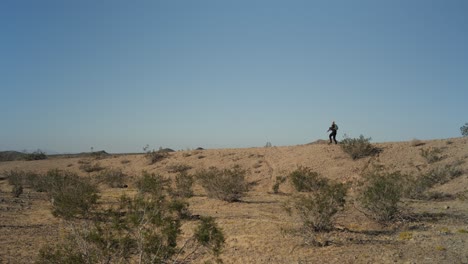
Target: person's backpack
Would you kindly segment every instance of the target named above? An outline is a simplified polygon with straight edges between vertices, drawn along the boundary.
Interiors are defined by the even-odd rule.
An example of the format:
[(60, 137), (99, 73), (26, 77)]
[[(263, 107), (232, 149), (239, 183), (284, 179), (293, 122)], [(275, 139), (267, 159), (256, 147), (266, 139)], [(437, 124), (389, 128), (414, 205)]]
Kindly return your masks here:
[(338, 126), (339, 125), (335, 124), (335, 130), (338, 130)]

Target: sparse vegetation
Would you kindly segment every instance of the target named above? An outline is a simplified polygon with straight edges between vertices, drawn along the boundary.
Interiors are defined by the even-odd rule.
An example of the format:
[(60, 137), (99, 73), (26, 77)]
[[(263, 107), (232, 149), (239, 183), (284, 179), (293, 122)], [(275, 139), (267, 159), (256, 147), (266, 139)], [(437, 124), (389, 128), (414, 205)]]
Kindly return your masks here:
[(191, 169), (192, 167), (188, 165), (184, 164), (175, 164), (167, 166), (167, 171), (170, 173), (176, 173), (185, 172)]
[(153, 151), (155, 150), (148, 152), (147, 152), (145, 156), (149, 160), (150, 164), (153, 164), (162, 160), (168, 157), (168, 153), (166, 152)]
[(127, 176), (123, 173), (121, 169), (107, 169), (101, 172), (100, 172), (98, 176), (97, 177), (100, 182), (103, 183), (107, 184), (109, 187), (114, 188), (122, 188), (126, 187), (125, 180)]
[(16, 169), (15, 170), (11, 170), (4, 173), (7, 177), (9, 182), (13, 186), (14, 190), (15, 188), (19, 189), (19, 186), (26, 188), (31, 188), (36, 191), (41, 192), (47, 191), (46, 190), (46, 188), (43, 175), (30, 171), (24, 171)]
[(184, 170), (183, 172), (179, 172), (179, 173), (175, 178), (175, 186), (176, 184), (175, 194), (180, 197), (189, 198), (193, 196), (193, 189), (194, 177), (186, 172)]
[(315, 181), (321, 183), (318, 185), (312, 185), (318, 188), (312, 188), (309, 193), (301, 193), (292, 200), (292, 205), (285, 207), (290, 213), (295, 212), (299, 217), (302, 224), (299, 234), (304, 237), (306, 243), (316, 246), (327, 246), (330, 242), (329, 236), (326, 233), (333, 230), (336, 214), (344, 208), (348, 186), (344, 184), (332, 182), (320, 176), (313, 176), (316, 177)]
[(91, 163), (83, 163), (79, 166), (80, 170), (87, 172), (87, 173), (96, 172), (100, 171), (105, 169), (105, 168), (101, 166), (99, 162), (97, 162), (93, 164)]
[(166, 263), (177, 251), (177, 238), (180, 233), (180, 221), (168, 208), (168, 200), (157, 201), (138, 196), (131, 198), (125, 196), (121, 198), (119, 208), (109, 210), (107, 214), (108, 218), (104, 221), (96, 221), (86, 224), (72, 224), (70, 235), (63, 241), (52, 247), (45, 248), (41, 252), (38, 263), (50, 263), (55, 260), (59, 263), (119, 263), (123, 262), (150, 263)]
[(363, 176), (364, 180), (358, 199), (361, 205), (366, 211), (367, 216), (381, 223), (388, 223), (396, 219), (400, 212), (400, 203), (403, 193), (402, 189), (404, 176), (399, 172), (386, 172), (383, 168), (375, 167)]
[(272, 189), (275, 194), (278, 194), (279, 193), (279, 189), (280, 185), (284, 183), (287, 179), (287, 177), (283, 176), (277, 176), (275, 180), (275, 184), (273, 185)]
[(209, 198), (215, 198), (229, 202), (239, 201), (244, 195), (248, 190), (248, 185), (245, 179), (246, 170), (242, 169), (238, 166), (235, 166), (231, 169), (219, 169), (214, 167), (210, 167), (207, 171), (206, 169), (198, 171), (196, 175), (196, 178), (200, 183), (205, 190)]
[(88, 155), (92, 158), (97, 159), (95, 160), (103, 159), (107, 157), (112, 156), (110, 154), (103, 150), (99, 151), (91, 151)]
[(193, 260), (202, 254), (196, 254), (199, 247), (195, 246), (191, 253), (184, 255), (184, 251), (188, 241), (196, 241), (201, 245), (211, 249), (218, 258), (224, 243), (224, 236), (212, 218), (206, 218), (202, 217), (193, 237), (188, 239), (182, 248), (177, 246), (180, 239), (182, 220), (187, 218), (188, 212), (188, 203), (178, 199), (170, 199), (169, 192), (166, 188), (166, 180), (155, 174), (144, 173), (138, 184), (140, 192), (135, 197), (122, 196), (117, 207), (111, 207), (97, 217), (93, 217), (88, 221), (69, 221), (68, 236), (53, 246), (47, 246), (41, 249), (37, 263), (187, 263), (188, 256)]
[(313, 171), (307, 167), (299, 167), (294, 171), (290, 173), (289, 178), (293, 186), (297, 191), (302, 192), (306, 192), (315, 191), (320, 189), (326, 186), (327, 180), (321, 177), (318, 173)]
[(303, 223), (303, 227), (307, 234), (311, 234), (318, 232), (329, 231), (333, 229), (334, 217), (337, 212), (343, 208), (347, 191), (347, 186), (340, 183), (332, 183), (328, 182), (320, 188), (308, 194), (299, 196), (294, 203), (294, 208), (298, 213)]
[(224, 235), (222, 231), (218, 226), (212, 217), (202, 217), (199, 225), (195, 231), (195, 237), (198, 242), (202, 245), (211, 249), (215, 256), (219, 256), (224, 246), (225, 240)]
[(405, 192), (405, 196), (417, 199), (430, 198), (432, 195), (425, 195), (424, 192), (438, 184), (443, 184), (462, 175), (464, 173), (460, 168), (460, 162), (454, 162), (456, 163), (448, 164), (435, 168), (426, 173), (414, 178), (410, 179), (406, 185)]
[(169, 151), (165, 151), (165, 150), (161, 148), (157, 151), (153, 149), (150, 152), (148, 144), (143, 149), (145, 152), (145, 156), (149, 162), (150, 165), (154, 164), (168, 157), (169, 155)]
[(152, 173), (151, 174), (145, 171), (143, 171), (143, 175), (136, 181), (136, 185), (139, 192), (139, 193), (143, 194), (147, 193), (153, 195), (154, 197), (163, 196), (163, 195), (168, 189), (170, 184), (170, 180), (165, 178), (162, 176), (158, 174)]
[(345, 139), (341, 141), (340, 145), (344, 152), (350, 155), (351, 158), (355, 160), (361, 158), (374, 155), (378, 152), (378, 149), (371, 144), (370, 142), (371, 138), (366, 138), (362, 135), (361, 134), (359, 138), (345, 138)]
[(68, 219), (76, 217), (86, 217), (94, 206), (99, 198), (99, 193), (96, 186), (92, 184), (90, 179), (81, 177), (71, 172), (56, 170), (52, 170), (43, 175), (28, 171), (14, 170), (6, 173), (10, 182), (13, 186), (13, 194), (17, 197), (22, 193), (25, 186), (39, 192), (47, 192), (50, 200), (52, 201), (52, 212), (55, 216), (59, 216)]
[(31, 153), (26, 153), (24, 157), (24, 159), (29, 161), (36, 160), (42, 160), (47, 159), (47, 155), (42, 151), (38, 149), (38, 150)]
[(91, 183), (91, 179), (82, 177), (70, 172), (57, 170), (50, 170), (44, 177), (43, 181), (47, 192), (52, 202), (52, 212), (54, 216), (62, 217), (66, 219), (69, 219), (77, 217), (87, 217), (96, 204), (99, 197), (99, 192), (97, 186)]
[(425, 145), (425, 142), (422, 141), (418, 139), (413, 139), (411, 142), (411, 146), (416, 147)]
[(445, 158), (445, 157), (441, 155), (442, 151), (442, 149), (440, 148), (429, 148), (427, 149), (421, 149), (421, 156), (425, 158), (428, 163), (433, 163), (441, 160)]
[[(466, 138), (452, 138), (453, 145), (447, 145), (448, 140), (425, 140), (425, 145), (408, 142), (383, 143), (375, 145), (385, 150), (384, 155), (353, 161), (345, 152), (332, 146), (320, 145), (307, 145), (283, 147), (272, 149), (256, 148), (200, 151), (189, 158), (183, 158), (184, 152), (171, 154), (169, 158), (146, 168), (147, 160), (142, 155), (118, 154), (115, 159), (93, 160), (88, 153), (50, 156), (49, 160), (38, 162), (17, 161), (0, 163), (0, 207), (2, 222), (2, 238), (5, 242), (0, 254), (8, 262), (33, 262), (41, 245), (49, 245), (42, 249), (37, 263), (217, 263), (237, 261), (244, 262), (312, 263), (347, 260), (355, 263), (380, 262), (415, 262), (452, 263), (464, 258), (464, 239), (468, 237), (466, 222), (468, 194), (465, 180), (467, 169)], [(75, 201), (83, 194), (69, 194), (77, 183), (65, 176), (66, 171), (58, 171), (60, 180), (45, 173), (47, 168), (71, 169), (72, 178), (98, 185), (103, 194), (92, 202), (61, 203), (51, 193), (64, 189), (60, 196), (73, 196)], [(234, 171), (235, 158), (242, 167), (236, 167), (245, 174), (241, 184), (228, 182), (226, 189), (235, 194), (209, 194), (225, 189), (216, 186), (225, 170)], [(430, 164), (420, 155), (421, 149), (429, 149), (439, 147), (446, 159)], [(89, 174), (78, 169), (81, 164), (93, 165), (99, 161), (106, 169)], [(213, 180), (214, 191), (208, 190), (201, 182), (206, 178)], [(281, 209), (283, 204), (288, 203), (291, 218)], [(374, 171), (366, 171), (376, 163), (383, 164)], [(81, 203), (91, 204), (88, 208), (75, 210)], [(333, 245), (327, 249), (314, 249), (308, 247)], [(125, 157), (132, 161), (130, 165), (120, 164)], [(240, 196), (234, 189), (243, 186)], [(205, 160), (198, 160), (197, 155), (206, 155)], [(129, 185), (130, 189), (110, 189)], [(211, 173), (210, 177), (199, 177), (206, 172)], [(57, 205), (66, 209), (56, 212)], [(332, 178), (349, 184), (338, 184)], [(58, 219), (52, 219), (51, 208)], [(217, 169), (207, 167), (216, 163)], [(377, 175), (373, 181), (368, 174)], [(255, 189), (250, 194), (248, 187)], [(228, 233), (236, 236), (225, 237)]]

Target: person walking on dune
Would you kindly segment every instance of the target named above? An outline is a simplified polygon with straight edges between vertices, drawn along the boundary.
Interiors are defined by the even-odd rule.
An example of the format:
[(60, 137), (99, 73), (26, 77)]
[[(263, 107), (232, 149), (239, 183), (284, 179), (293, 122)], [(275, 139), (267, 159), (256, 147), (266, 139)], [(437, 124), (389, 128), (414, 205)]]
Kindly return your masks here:
[(331, 131), (331, 133), (329, 135), (329, 140), (330, 140), (329, 144), (333, 143), (332, 142), (332, 138), (336, 145), (337, 143), (336, 138), (338, 127), (335, 123), (335, 121), (333, 121), (331, 126), (328, 130), (327, 132)]

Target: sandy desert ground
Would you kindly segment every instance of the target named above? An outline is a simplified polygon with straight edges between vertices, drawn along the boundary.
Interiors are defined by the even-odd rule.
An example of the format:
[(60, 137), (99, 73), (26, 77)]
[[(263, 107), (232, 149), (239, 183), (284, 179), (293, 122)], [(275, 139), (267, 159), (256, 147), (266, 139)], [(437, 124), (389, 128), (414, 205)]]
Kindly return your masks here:
[[(240, 202), (229, 203), (207, 197), (200, 186), (195, 185), (195, 196), (189, 199), (190, 209), (193, 214), (213, 216), (225, 233), (226, 244), (221, 257), (224, 263), (468, 263), (468, 137), (423, 141), (423, 145), (407, 142), (375, 143), (382, 151), (376, 156), (353, 160), (338, 146), (320, 143), (281, 147), (230, 149), (187, 150), (170, 153), (168, 158), (149, 166), (145, 155), (112, 155), (107, 158), (94, 161), (107, 168), (120, 168), (129, 176), (127, 189), (101, 187), (102, 195), (101, 203), (105, 203), (124, 193), (134, 192), (133, 179), (141, 174), (142, 170), (158, 173), (168, 177), (175, 176), (167, 170), (171, 165), (184, 164), (191, 166), (190, 172), (209, 167), (228, 168), (237, 164), (249, 171), (247, 178), (253, 187)], [(303, 238), (291, 232), (302, 225), (296, 216), (288, 214), (283, 207), (295, 192), (288, 181), (280, 186), (280, 194), (273, 194), (272, 189), (276, 176), (286, 175), (299, 166), (309, 167), (328, 178), (342, 182), (356, 183), (362, 176), (362, 172), (373, 162), (378, 162), (393, 170), (399, 170), (405, 173), (420, 173), (456, 161), (460, 162), (463, 175), (442, 185), (436, 185), (433, 190), (449, 195), (440, 200), (404, 200), (402, 206), (414, 215), (419, 216), (417, 220), (386, 226), (375, 223), (350, 204), (337, 217), (336, 230), (329, 234), (335, 242), (325, 247), (316, 247), (303, 244)], [(56, 242), (61, 235), (63, 221), (51, 215), (49, 202), (43, 194), (26, 189), (20, 197), (12, 198), (11, 187), (5, 177), (0, 177), (0, 263), (33, 263), (42, 245)], [(84, 158), (51, 158), (45, 160), (0, 162), (0, 173), (16, 168), (44, 172), (56, 168), (75, 172), (81, 175), (88, 175), (79, 169), (79, 161)], [(440, 148), (445, 159), (429, 164), (421, 155), (421, 149)], [(182, 227), (184, 231), (189, 230), (193, 224), (189, 222)], [(354, 186), (349, 192), (351, 202), (354, 194)], [(402, 233), (411, 235), (402, 237)]]

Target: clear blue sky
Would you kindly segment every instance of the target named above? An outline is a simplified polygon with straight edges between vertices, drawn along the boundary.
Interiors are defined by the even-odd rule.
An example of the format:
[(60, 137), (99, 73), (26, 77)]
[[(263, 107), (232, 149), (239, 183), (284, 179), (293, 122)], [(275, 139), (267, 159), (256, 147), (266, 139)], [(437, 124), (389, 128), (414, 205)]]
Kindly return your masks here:
[(326, 130), (334, 119), (339, 126), (338, 139), (345, 133), (353, 138), (362, 134), (376, 142), (457, 137), (461, 135), (459, 129), (468, 119), (468, 1), (444, 0), (271, 1), (240, 0), (232, 1), (215, 0), (119, 1), (5, 0), (0, 2), (0, 150), (44, 149), (62, 152), (76, 152), (103, 149), (109, 152), (139, 152), (148, 143), (153, 149), (161, 146), (176, 149), (201, 147), (219, 148), (263, 146), (268, 141), (277, 146), (301, 144), (327, 138)]

